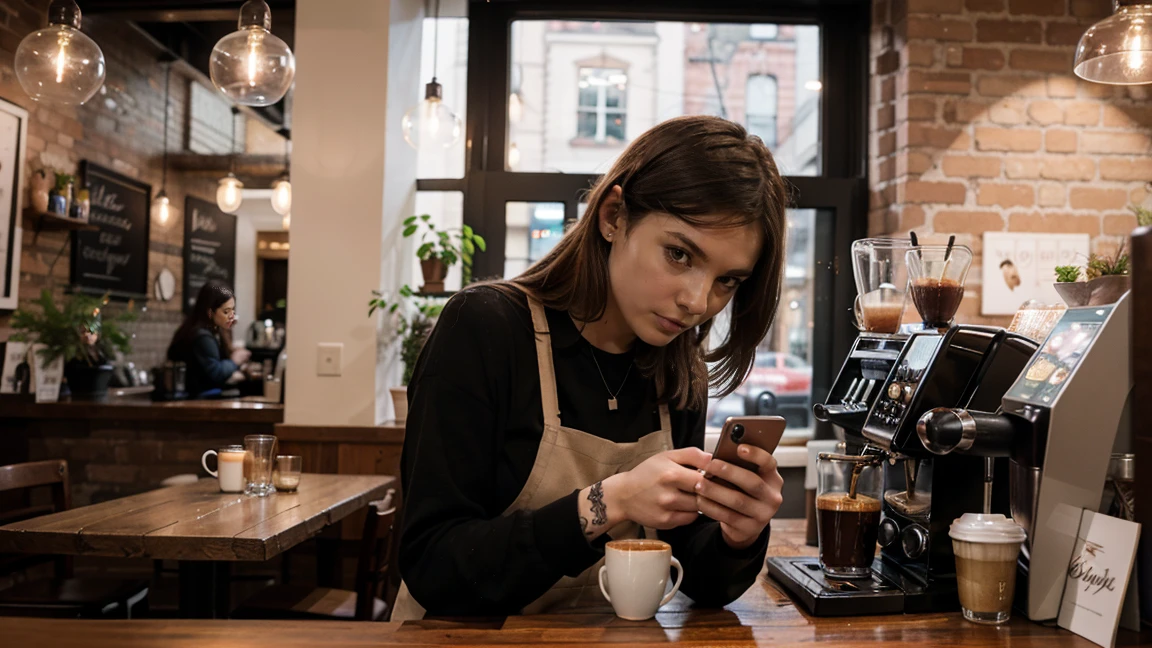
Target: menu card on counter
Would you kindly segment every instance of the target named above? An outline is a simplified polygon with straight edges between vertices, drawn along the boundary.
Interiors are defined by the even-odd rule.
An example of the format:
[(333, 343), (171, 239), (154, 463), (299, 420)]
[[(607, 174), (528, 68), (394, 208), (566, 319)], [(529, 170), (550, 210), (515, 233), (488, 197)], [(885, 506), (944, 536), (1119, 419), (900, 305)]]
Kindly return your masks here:
[(31, 367), (28, 361), (28, 343), (10, 340), (5, 343), (0, 343), (0, 347), (3, 351), (3, 365), (0, 371), (0, 394), (30, 394), (31, 386), (30, 380), (31, 374)]
[(54, 402), (58, 401), (63, 377), (64, 363), (63, 357), (58, 357), (50, 362), (45, 362), (42, 351), (48, 347), (43, 344), (37, 343), (32, 345), (33, 368), (32, 373), (33, 383), (35, 387), (35, 402), (39, 403)]
[(90, 193), (89, 223), (99, 227), (98, 231), (74, 231), (71, 266), (71, 282), (75, 290), (92, 294), (106, 294), (122, 299), (147, 298), (149, 258), (151, 186), (85, 160), (80, 165), (81, 176)]
[(222, 282), (234, 291), (237, 217), (223, 212), (214, 203), (188, 196), (185, 204), (183, 295), (183, 305), (185, 314), (193, 309), (198, 292), (205, 283), (214, 280)]
[(1082, 514), (1080, 526), (1066, 576), (1065, 586), (1057, 624), (1107, 648), (1114, 646), (1121, 613), (1134, 563), (1140, 530), (1140, 524), (1085, 510)]

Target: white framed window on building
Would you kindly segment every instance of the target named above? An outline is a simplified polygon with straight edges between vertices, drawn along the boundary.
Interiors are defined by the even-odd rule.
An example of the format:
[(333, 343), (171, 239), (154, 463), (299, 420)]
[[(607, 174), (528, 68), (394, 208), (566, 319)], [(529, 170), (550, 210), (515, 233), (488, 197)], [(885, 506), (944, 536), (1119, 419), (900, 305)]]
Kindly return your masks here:
[(758, 136), (771, 150), (777, 146), (778, 85), (776, 77), (769, 75), (753, 75), (748, 77), (746, 88), (746, 127), (749, 132)]
[(589, 140), (599, 143), (618, 144), (626, 141), (626, 101), (628, 76), (623, 68), (602, 68), (580, 67), (579, 71), (578, 92), (577, 138)]

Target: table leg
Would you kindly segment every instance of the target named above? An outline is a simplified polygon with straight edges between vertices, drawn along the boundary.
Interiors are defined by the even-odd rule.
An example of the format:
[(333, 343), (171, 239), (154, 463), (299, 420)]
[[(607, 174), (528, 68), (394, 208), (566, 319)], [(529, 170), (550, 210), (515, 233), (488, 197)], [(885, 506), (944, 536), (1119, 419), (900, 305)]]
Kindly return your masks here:
[(230, 587), (230, 563), (222, 561), (179, 561), (179, 600), (180, 614), (182, 618), (214, 618), (225, 619), (229, 617), (231, 610)]

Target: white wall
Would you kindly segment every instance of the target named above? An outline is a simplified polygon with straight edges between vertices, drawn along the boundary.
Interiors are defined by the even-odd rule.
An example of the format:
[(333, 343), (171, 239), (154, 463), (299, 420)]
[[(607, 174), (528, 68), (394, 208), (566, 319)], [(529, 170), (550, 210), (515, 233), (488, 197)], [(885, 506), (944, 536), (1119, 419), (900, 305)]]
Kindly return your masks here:
[[(372, 290), (409, 280), (411, 246), (400, 238), (400, 221), (412, 212), (415, 183), (415, 152), (403, 141), (399, 118), (420, 97), (419, 60), (421, 7), (419, 2), (360, 0), (298, 0), (296, 15), (296, 87), (294, 100), (292, 169), (293, 199), (291, 262), (289, 266), (288, 366), (285, 423), (297, 425), (375, 425), (388, 415), (377, 399), (387, 400), (387, 387), (398, 373), (394, 366), (378, 366), (376, 321), (368, 317), (366, 305)], [(341, 376), (317, 376), (317, 356), (319, 343), (343, 343)]]
[(256, 255), (257, 233), (264, 231), (281, 231), (283, 217), (276, 213), (271, 206), (272, 189), (244, 189), (242, 206), (237, 211), (236, 270), (233, 289), (236, 296), (237, 306), (237, 323), (233, 334), (237, 341), (245, 339), (249, 326), (258, 314), (260, 304), (256, 304), (256, 288), (257, 260)]

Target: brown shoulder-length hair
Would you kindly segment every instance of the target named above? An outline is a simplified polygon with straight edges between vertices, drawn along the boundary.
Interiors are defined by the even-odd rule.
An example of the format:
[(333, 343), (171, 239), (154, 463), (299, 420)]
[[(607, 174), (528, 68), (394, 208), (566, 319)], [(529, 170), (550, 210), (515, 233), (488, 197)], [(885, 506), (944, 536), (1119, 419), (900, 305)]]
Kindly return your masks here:
[(735, 291), (728, 337), (720, 346), (708, 352), (703, 349), (713, 323), (709, 320), (663, 347), (654, 347), (637, 340), (636, 361), (641, 372), (654, 380), (660, 402), (674, 402), (678, 408), (704, 409), (710, 385), (718, 396), (729, 395), (745, 380), (754, 363), (757, 346), (769, 331), (777, 310), (783, 271), (788, 191), (769, 150), (760, 139), (732, 121), (710, 116), (686, 116), (665, 121), (635, 139), (591, 191), (583, 217), (546, 256), (514, 279), (491, 284), (507, 293), (519, 290), (531, 295), (550, 308), (567, 311), (578, 321), (597, 321), (605, 312), (609, 287), (608, 261), (610, 245), (599, 232), (598, 219), (602, 205), (615, 185), (621, 187), (626, 232), (651, 213), (666, 213), (696, 227), (721, 228), (753, 224), (762, 230), (764, 245), (752, 273)]

